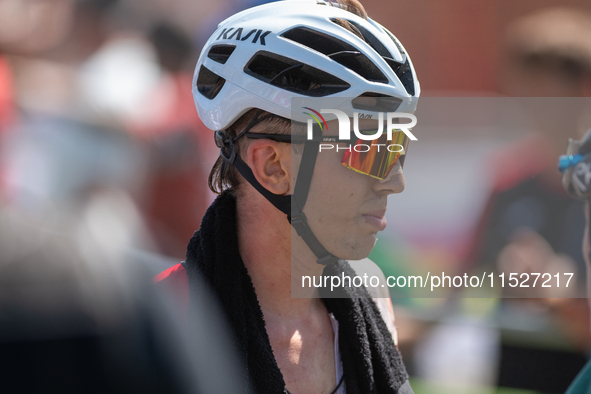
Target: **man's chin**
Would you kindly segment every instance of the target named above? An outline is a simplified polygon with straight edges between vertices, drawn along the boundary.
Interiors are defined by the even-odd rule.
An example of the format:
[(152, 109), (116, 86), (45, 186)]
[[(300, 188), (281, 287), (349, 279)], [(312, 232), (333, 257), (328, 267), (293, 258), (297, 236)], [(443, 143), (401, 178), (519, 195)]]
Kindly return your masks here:
[(347, 250), (343, 251), (339, 254), (339, 257), (348, 260), (361, 260), (367, 258), (375, 246), (377, 239), (377, 234), (373, 233), (361, 239), (356, 240), (355, 243), (350, 244), (348, 248), (342, 248)]

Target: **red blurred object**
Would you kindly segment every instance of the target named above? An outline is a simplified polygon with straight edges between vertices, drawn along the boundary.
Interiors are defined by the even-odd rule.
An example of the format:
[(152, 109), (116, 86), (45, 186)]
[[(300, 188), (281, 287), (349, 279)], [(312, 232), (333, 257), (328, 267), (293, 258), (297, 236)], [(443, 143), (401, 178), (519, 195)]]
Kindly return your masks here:
[(14, 120), (15, 115), (14, 102), (13, 83), (11, 70), (9, 64), (4, 58), (0, 57), (0, 133)]
[(189, 299), (190, 301), (188, 276), (185, 267), (181, 264), (177, 264), (162, 272), (153, 278), (153, 282), (160, 286), (164, 286), (171, 291), (174, 292), (175, 298), (179, 311), (183, 317), (187, 317), (189, 308)]
[(213, 196), (207, 187), (207, 175), (213, 156), (217, 156), (211, 133), (201, 122), (194, 107), (191, 90), (191, 76), (183, 73), (169, 74), (150, 96), (145, 113), (150, 118), (130, 127), (133, 132), (149, 144), (151, 153), (151, 168), (147, 187), (140, 203), (145, 214), (151, 231), (157, 242), (161, 252), (171, 256), (181, 258), (185, 253), (186, 244), (194, 232), (199, 228), (201, 219)]
[[(0, 56), (0, 153), (3, 148), (3, 141), (5, 138), (6, 132), (11, 125), (16, 121), (16, 113), (14, 99), (13, 79), (11, 69), (7, 60)], [(0, 196), (3, 200), (6, 197), (5, 172), (2, 156), (0, 156)]]

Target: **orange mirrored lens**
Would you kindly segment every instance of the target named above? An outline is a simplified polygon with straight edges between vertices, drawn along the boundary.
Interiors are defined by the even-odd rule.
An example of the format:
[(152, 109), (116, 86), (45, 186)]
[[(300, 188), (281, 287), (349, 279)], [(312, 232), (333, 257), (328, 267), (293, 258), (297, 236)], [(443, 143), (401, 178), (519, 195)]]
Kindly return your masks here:
[(341, 163), (346, 167), (360, 173), (382, 180), (386, 178), (391, 170), (402, 155), (406, 155), (406, 150), (408, 143), (408, 138), (404, 132), (396, 131), (392, 135), (392, 141), (388, 140), (386, 133), (375, 140), (367, 141), (359, 139), (350, 149), (345, 150)]

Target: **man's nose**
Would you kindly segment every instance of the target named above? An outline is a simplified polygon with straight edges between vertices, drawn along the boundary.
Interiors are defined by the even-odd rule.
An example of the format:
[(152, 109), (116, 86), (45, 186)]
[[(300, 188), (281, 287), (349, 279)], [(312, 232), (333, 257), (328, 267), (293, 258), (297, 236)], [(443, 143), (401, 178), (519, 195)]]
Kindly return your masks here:
[(387, 195), (391, 194), (400, 193), (404, 190), (405, 186), (405, 180), (404, 175), (402, 169), (393, 169), (388, 176), (388, 177), (381, 181), (377, 179), (374, 184), (374, 190), (379, 193)]

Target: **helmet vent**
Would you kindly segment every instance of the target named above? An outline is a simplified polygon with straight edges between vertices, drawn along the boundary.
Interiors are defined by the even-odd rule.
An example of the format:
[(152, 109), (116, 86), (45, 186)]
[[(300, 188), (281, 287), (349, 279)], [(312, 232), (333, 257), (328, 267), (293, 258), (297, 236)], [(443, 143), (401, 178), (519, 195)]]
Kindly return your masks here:
[(389, 36), (396, 46), (401, 54), (404, 55), (406, 54), (401, 44), (398, 40), (390, 31), (385, 28), (382, 27), (383, 31)]
[(366, 111), (379, 112), (395, 112), (399, 107), (403, 100), (399, 98), (372, 92), (367, 92), (352, 100), (352, 105), (354, 109)]
[(340, 64), (356, 73), (369, 81), (385, 83), (389, 82), (387, 78), (368, 57), (361, 53), (358, 49), (347, 43), (341, 40), (321, 32), (311, 29), (303, 27), (298, 27), (285, 32), (282, 36), (293, 41), (324, 54)]
[(332, 75), (311, 66), (289, 58), (265, 51), (258, 51), (246, 65), (244, 71), (247, 74), (267, 83), (295, 93), (313, 97), (321, 97), (337, 93), (350, 88), (348, 83)]
[(415, 94), (415, 90), (413, 77), (408, 58), (406, 59), (404, 63), (399, 63), (389, 58), (385, 58), (386, 61), (400, 80), (405, 89), (409, 95), (414, 96)]
[(386, 61), (398, 77), (409, 95), (414, 96), (415, 94), (415, 89), (413, 77), (411, 68), (409, 62), (408, 58), (402, 46), (396, 37), (389, 31), (385, 28), (382, 27), (383, 31), (387, 34), (394, 43), (405, 60), (404, 63), (399, 63), (389, 58), (385, 58)]
[(215, 98), (225, 84), (225, 79), (211, 71), (202, 65), (200, 69), (199, 74), (197, 80), (197, 87), (200, 94), (207, 98), (211, 100)]
[[(385, 57), (391, 57), (391, 54), (379, 39), (377, 38), (369, 31), (364, 27), (356, 22), (346, 19), (345, 21), (356, 29), (361, 34), (360, 38), (367, 42), (380, 56)], [(331, 21), (339, 26), (343, 27), (343, 23), (343, 19), (332, 18)], [(358, 36), (360, 34), (354, 33)]]
[(331, 54), (346, 51), (358, 51), (355, 47), (341, 40), (318, 31), (304, 27), (297, 27), (282, 34), (282, 36), (319, 52), (327, 56)]
[(219, 62), (217, 63), (225, 64), (230, 56), (236, 48), (234, 45), (214, 45), (210, 50), (207, 56), (214, 61)]

